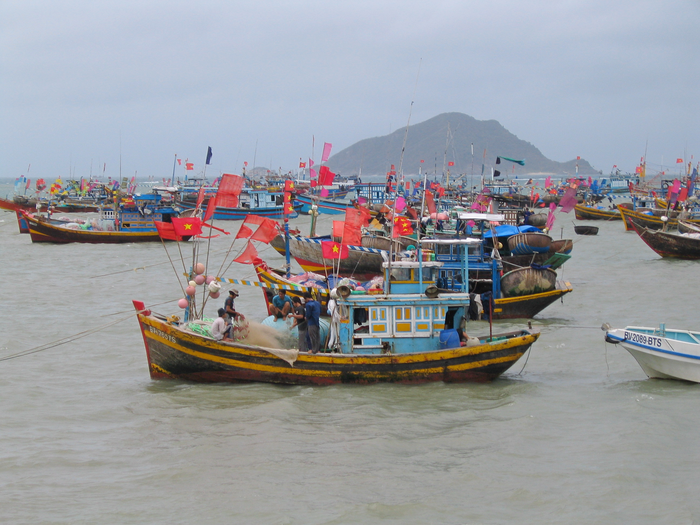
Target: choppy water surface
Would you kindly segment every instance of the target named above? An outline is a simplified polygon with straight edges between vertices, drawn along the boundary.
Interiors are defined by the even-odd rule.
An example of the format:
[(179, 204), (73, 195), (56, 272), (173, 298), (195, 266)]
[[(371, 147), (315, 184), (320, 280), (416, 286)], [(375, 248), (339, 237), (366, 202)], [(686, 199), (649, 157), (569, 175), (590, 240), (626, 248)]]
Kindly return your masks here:
[[(0, 429), (0, 523), (213, 523), (327, 524), (364, 523), (700, 523), (700, 501), (697, 497), (700, 385), (648, 379), (626, 350), (604, 343), (601, 323), (697, 328), (698, 263), (662, 260), (619, 223), (602, 223), (597, 237), (574, 236), (573, 214), (559, 214), (553, 235), (576, 240), (572, 258), (559, 273), (574, 286), (574, 292), (547, 309), (532, 323), (544, 332), (530, 353), (497, 382), (485, 385), (284, 387), (271, 385), (207, 385), (150, 381), (141, 336), (132, 314), (131, 299), (142, 299), (163, 313), (176, 313), (181, 291), (162, 245), (37, 245), (18, 233), (13, 214), (0, 211), (0, 263), (5, 270), (1, 294), (0, 358), (99, 328), (97, 332), (24, 357), (0, 362), (2, 422)], [(254, 320), (264, 317), (261, 289), (241, 287), (237, 307)], [(231, 237), (213, 238), (210, 268), (216, 270)], [(252, 268), (235, 264), (224, 273), (226, 277), (253, 278)], [(282, 258), (270, 249), (260, 252), (271, 265), (282, 265)], [(308, 217), (292, 221), (308, 234)], [(518, 323), (500, 322), (494, 330), (510, 329)], [(183, 271), (176, 246), (168, 249)], [(487, 323), (469, 330), (487, 332)], [(225, 224), (235, 234), (240, 223)], [(329, 218), (320, 227), (330, 231)]]

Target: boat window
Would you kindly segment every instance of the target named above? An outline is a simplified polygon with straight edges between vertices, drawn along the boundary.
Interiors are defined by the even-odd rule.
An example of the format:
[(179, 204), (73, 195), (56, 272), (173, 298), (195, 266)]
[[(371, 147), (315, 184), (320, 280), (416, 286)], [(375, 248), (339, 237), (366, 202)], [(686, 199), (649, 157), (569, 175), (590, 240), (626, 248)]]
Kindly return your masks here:
[(411, 268), (392, 268), (391, 272), (391, 276), (392, 280), (403, 281), (407, 281), (411, 280)]

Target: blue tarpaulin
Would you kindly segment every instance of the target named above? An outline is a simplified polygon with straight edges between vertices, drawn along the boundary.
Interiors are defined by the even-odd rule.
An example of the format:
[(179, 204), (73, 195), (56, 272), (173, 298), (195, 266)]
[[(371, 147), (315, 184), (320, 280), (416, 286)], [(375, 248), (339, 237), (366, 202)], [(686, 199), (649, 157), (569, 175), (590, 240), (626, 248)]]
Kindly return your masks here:
[[(514, 235), (518, 233), (529, 232), (541, 232), (540, 229), (531, 225), (523, 225), (518, 227), (511, 225), (500, 225), (495, 227), (496, 235), (498, 237), (503, 237), (510, 236)], [(492, 238), (492, 229), (483, 234), (483, 238)]]

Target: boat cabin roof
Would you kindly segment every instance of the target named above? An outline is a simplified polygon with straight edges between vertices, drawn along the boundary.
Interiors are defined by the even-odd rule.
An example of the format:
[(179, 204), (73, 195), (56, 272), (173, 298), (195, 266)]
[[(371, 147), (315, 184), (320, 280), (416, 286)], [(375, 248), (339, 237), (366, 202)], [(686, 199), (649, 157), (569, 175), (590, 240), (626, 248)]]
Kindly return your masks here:
[(461, 220), (487, 221), (492, 222), (502, 222), (506, 219), (505, 215), (501, 214), (473, 213), (475, 212), (457, 212), (457, 218)]

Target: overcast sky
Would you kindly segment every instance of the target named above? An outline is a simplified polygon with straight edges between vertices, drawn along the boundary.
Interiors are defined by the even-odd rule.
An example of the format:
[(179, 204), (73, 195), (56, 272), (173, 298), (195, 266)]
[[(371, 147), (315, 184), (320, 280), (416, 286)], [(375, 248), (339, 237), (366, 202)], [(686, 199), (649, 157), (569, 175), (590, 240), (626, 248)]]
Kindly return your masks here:
[(481, 120), (497, 120), (509, 131), (538, 147), (547, 158), (563, 162), (580, 156), (607, 175), (614, 165), (632, 172), (644, 153), (652, 170), (662, 165), (677, 171), (676, 158), (700, 160), (699, 116), (700, 112), (700, 0), (491, 0), (487, 1), (443, 0), (402, 2), (302, 0), (217, 1), (91, 0), (52, 1), (4, 0), (0, 3), (0, 107), (3, 178), (29, 173), (31, 178), (101, 175), (105, 163), (109, 176), (130, 175), (160, 178), (171, 176), (175, 154), (202, 170), (208, 145), (214, 153), (206, 174), (239, 173), (244, 162), (288, 171), (313, 154), (318, 163), (324, 141), (332, 144), (335, 153), (360, 140), (386, 134), (411, 125), (446, 112), (461, 112)]

